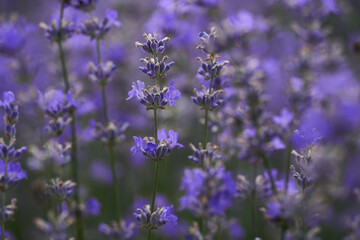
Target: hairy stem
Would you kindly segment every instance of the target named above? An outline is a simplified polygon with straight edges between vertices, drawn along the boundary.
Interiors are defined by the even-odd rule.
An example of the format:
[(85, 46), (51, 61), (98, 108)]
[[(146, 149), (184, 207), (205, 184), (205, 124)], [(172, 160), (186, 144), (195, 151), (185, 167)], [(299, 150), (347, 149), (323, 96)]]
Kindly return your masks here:
[[(1, 240), (5, 240), (5, 225), (4, 221), (1, 221)], [(5, 205), (6, 197), (5, 190), (3, 193), (2, 191), (2, 195), (1, 193), (2, 197), (1, 204), (2, 210), (5, 209)]]

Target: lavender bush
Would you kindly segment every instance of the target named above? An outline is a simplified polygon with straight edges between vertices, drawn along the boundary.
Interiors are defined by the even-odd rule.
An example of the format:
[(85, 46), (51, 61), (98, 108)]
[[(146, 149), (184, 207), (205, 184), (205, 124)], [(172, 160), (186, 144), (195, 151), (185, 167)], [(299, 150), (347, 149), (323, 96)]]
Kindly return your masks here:
[(0, 141), (0, 238), (11, 240), (44, 239), (57, 240), (142, 239), (172, 239), (205, 240), (227, 239), (276, 240), (360, 239), (360, 126), (360, 22), (357, 16), (360, 6), (357, 0), (257, 0), (251, 1), (212, 0), (108, 1), (86, 0), (1, 0), (0, 5), (0, 61), (1, 85), (0, 112), (3, 117)]

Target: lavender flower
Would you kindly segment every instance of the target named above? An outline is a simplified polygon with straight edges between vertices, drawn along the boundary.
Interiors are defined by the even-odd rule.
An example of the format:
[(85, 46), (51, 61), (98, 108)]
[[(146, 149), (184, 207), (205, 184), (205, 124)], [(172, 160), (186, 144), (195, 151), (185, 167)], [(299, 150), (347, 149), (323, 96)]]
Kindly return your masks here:
[(113, 145), (120, 142), (125, 139), (125, 130), (128, 128), (129, 124), (127, 123), (118, 124), (111, 122), (105, 127), (103, 124), (99, 123), (94, 123), (96, 122), (92, 121), (90, 123), (91, 138), (101, 140), (102, 143), (107, 144)]
[(15, 126), (19, 118), (19, 115), (18, 106), (15, 102), (15, 97), (13, 93), (9, 91), (3, 93), (3, 101), (0, 101), (0, 107), (4, 109), (5, 113), (4, 119), (6, 136), (9, 138), (14, 138), (16, 134), (16, 130)]
[[(22, 169), (20, 163), (16, 163), (12, 162), (5, 163), (5, 161), (1, 159), (0, 160), (0, 191), (4, 192), (17, 186), (21, 180), (25, 179), (27, 176), (26, 172)], [(6, 166), (6, 171), (5, 169)]]
[(23, 49), (28, 39), (28, 36), (34, 29), (33, 25), (28, 23), (24, 18), (13, 17), (7, 20), (0, 22), (0, 53), (10, 56), (16, 54)]
[(309, 174), (309, 164), (311, 164), (312, 159), (310, 155), (310, 149), (306, 154), (302, 155), (293, 150), (292, 153), (296, 158), (296, 163), (297, 163), (299, 167), (299, 171), (298, 172), (292, 164), (289, 169), (293, 172), (293, 178), (302, 189), (305, 190), (310, 186), (311, 186), (313, 182), (312, 178)]
[(69, 5), (79, 10), (86, 12), (90, 12), (95, 8), (97, 1), (98, 0), (67, 0)]
[(140, 69), (142, 72), (150, 77), (150, 79), (160, 78), (167, 77), (167, 72), (169, 72), (171, 68), (174, 63), (173, 61), (167, 64), (165, 62), (168, 57), (166, 56), (164, 56), (161, 61), (155, 63), (153, 58), (145, 58), (141, 59), (141, 62), (144, 62), (146, 65), (143, 67), (139, 67), (139, 71)]
[[(255, 179), (255, 188), (256, 194), (255, 196), (260, 200), (266, 200), (270, 198), (273, 194), (270, 181), (263, 176), (262, 175), (258, 175)], [(253, 189), (253, 187), (250, 182), (246, 177), (242, 175), (238, 175), (237, 178), (236, 184), (237, 196), (243, 199), (250, 199)]]
[(57, 20), (53, 20), (50, 25), (47, 25), (47, 24), (43, 22), (39, 23), (39, 27), (44, 30), (45, 34), (45, 37), (51, 41), (52, 42), (58, 42), (65, 41), (70, 38), (74, 35), (76, 31), (76, 27), (69, 21), (65, 19), (63, 19), (60, 25)]
[(62, 240), (67, 239), (67, 233), (69, 229), (69, 228), (73, 223), (75, 219), (73, 217), (69, 216), (69, 213), (65, 211), (62, 211), (59, 216), (55, 216), (51, 213), (48, 214), (49, 221), (48, 221), (38, 218), (35, 219), (34, 222), (37, 228), (43, 232), (49, 239), (56, 240)]
[(58, 142), (54, 140), (50, 140), (44, 144), (44, 148), (40, 149), (34, 145), (30, 146), (29, 150), (32, 155), (28, 160), (28, 165), (31, 170), (38, 171), (45, 171), (49, 169), (47, 168), (54, 169), (65, 166), (70, 163), (70, 158), (69, 151), (71, 147), (70, 142), (63, 145)]
[(201, 143), (199, 143), (199, 149), (198, 149), (192, 144), (190, 144), (190, 147), (193, 151), (193, 155), (189, 156), (188, 157), (189, 160), (194, 163), (200, 165), (207, 164), (205, 165), (216, 164), (217, 161), (221, 159), (221, 155), (219, 155), (219, 153), (218, 146), (214, 145), (210, 143), (207, 144), (205, 150), (203, 147)]
[(200, 92), (196, 89), (194, 89), (194, 92), (195, 96), (191, 97), (192, 102), (199, 106), (200, 106), (201, 109), (207, 109), (211, 111), (215, 110), (216, 109), (223, 103), (223, 98), (222, 100), (219, 96), (222, 92), (223, 94), (223, 90), (219, 90), (215, 91), (210, 94), (208, 89), (206, 89), (204, 85), (202, 85), (202, 89)]
[(94, 17), (89, 21), (85, 20), (81, 26), (80, 24), (80, 31), (82, 35), (88, 36), (92, 39), (103, 39), (105, 36), (110, 30), (112, 26), (120, 27), (121, 23), (117, 20), (117, 12), (113, 10), (107, 8), (105, 17), (101, 22), (98, 18)]
[(137, 209), (138, 213), (134, 213), (134, 215), (136, 219), (142, 228), (151, 229), (157, 229), (162, 226), (168, 222), (170, 222), (175, 225), (177, 224), (177, 218), (176, 216), (172, 214), (173, 206), (163, 207), (159, 207), (153, 212), (151, 212), (150, 207), (150, 205), (146, 205), (141, 209)]
[(119, 223), (115, 222), (109, 225), (105, 224), (106, 223), (101, 223), (98, 228), (99, 232), (100, 232), (105, 236), (110, 239), (127, 239), (131, 238), (135, 231), (136, 226), (137, 225), (133, 222), (120, 221)]
[(132, 90), (128, 92), (129, 97), (125, 100), (128, 100), (135, 97), (139, 100), (141, 104), (145, 105), (147, 110), (154, 109), (165, 109), (165, 106), (169, 103), (170, 106), (176, 106), (176, 100), (181, 98), (180, 91), (174, 88), (174, 81), (172, 81), (169, 88), (165, 86), (161, 91), (158, 85), (153, 86), (149, 86), (147, 90), (144, 83), (138, 80), (136, 84), (133, 81)]
[(11, 200), (11, 204), (9, 205), (4, 206), (1, 210), (0, 208), (0, 222), (4, 223), (8, 221), (13, 220), (15, 213), (15, 212), (17, 208), (16, 205), (17, 201), (15, 198)]
[(180, 190), (186, 190), (186, 195), (180, 199), (180, 209), (188, 209), (197, 216), (204, 216), (223, 215), (225, 210), (232, 205), (232, 199), (235, 195), (235, 184), (232, 179), (230, 172), (226, 172), (224, 167), (205, 167), (204, 170), (196, 168), (192, 170), (188, 169), (185, 170)]
[(213, 78), (218, 78), (221, 74), (224, 67), (225, 66), (230, 63), (227, 61), (225, 61), (222, 63), (221, 64), (217, 63), (217, 58), (218, 60), (219, 56), (215, 56), (213, 60), (207, 59), (204, 61), (200, 58), (198, 57), (197, 59), (201, 62), (201, 66), (199, 70), (198, 69), (198, 74), (204, 77), (204, 80), (209, 80)]
[(19, 159), (24, 151), (28, 150), (27, 149), (26, 147), (22, 147), (19, 149), (15, 149), (14, 146), (8, 146), (5, 144), (3, 139), (0, 139), (0, 158), (6, 160), (6, 162), (15, 161)]
[(70, 198), (75, 194), (76, 183), (75, 183), (70, 180), (68, 180), (64, 182), (58, 178), (54, 179), (51, 179), (51, 183), (46, 185), (46, 191), (47, 195), (54, 197), (56, 199), (61, 202)]
[(142, 49), (146, 52), (155, 56), (156, 56), (159, 54), (164, 52), (165, 48), (165, 42), (170, 40), (170, 38), (166, 37), (162, 39), (158, 40), (155, 32), (154, 35), (144, 33), (143, 35), (146, 41), (145, 43), (135, 42), (135, 46), (138, 47), (142, 47)]
[(165, 160), (168, 155), (173, 151), (175, 147), (180, 148), (184, 146), (177, 142), (178, 138), (178, 133), (172, 130), (166, 131), (166, 129), (161, 129), (163, 130), (158, 130), (158, 145), (153, 137), (147, 137), (143, 138), (134, 136), (135, 145), (131, 149), (131, 153), (141, 153), (150, 160), (155, 161), (160, 161)]
[(90, 62), (88, 66), (89, 70), (89, 77), (92, 81), (97, 83), (102, 86), (105, 86), (110, 80), (110, 78), (113, 73), (116, 69), (116, 65), (113, 62), (109, 61), (105, 63), (100, 62), (100, 63), (96, 65), (92, 62)]

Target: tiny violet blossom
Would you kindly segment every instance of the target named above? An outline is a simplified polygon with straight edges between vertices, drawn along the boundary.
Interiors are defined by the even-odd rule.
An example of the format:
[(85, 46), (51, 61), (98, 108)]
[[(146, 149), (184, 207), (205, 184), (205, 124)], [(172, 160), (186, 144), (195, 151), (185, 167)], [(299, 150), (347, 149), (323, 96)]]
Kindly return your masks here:
[(148, 229), (157, 229), (162, 226), (166, 224), (168, 222), (170, 222), (175, 225), (177, 224), (177, 218), (176, 216), (172, 214), (173, 209), (173, 205), (166, 207), (159, 207), (153, 212), (151, 212), (150, 207), (150, 205), (146, 205), (141, 209), (137, 209), (137, 213), (134, 213), (135, 218), (140, 225), (140, 227)]
[(15, 138), (16, 133), (16, 129), (15, 126), (18, 121), (19, 117), (18, 105), (16, 104), (14, 95), (12, 92), (8, 91), (3, 93), (3, 101), (0, 101), (0, 108), (3, 108), (5, 112), (4, 120), (5, 126), (5, 133), (8, 138)]
[(162, 77), (167, 77), (167, 72), (169, 72), (174, 63), (172, 60), (170, 63), (165, 63), (168, 57), (166, 56), (164, 56), (161, 61), (155, 63), (153, 58), (144, 58), (140, 61), (145, 63), (145, 66), (143, 67), (139, 67), (139, 71), (140, 69), (144, 74), (148, 75), (151, 79), (154, 79), (158, 77), (164, 78)]
[(154, 109), (165, 109), (165, 106), (169, 103), (170, 106), (176, 106), (176, 100), (181, 98), (181, 94), (180, 91), (174, 88), (174, 81), (170, 82), (170, 87), (164, 87), (161, 91), (159, 85), (149, 86), (147, 90), (144, 83), (138, 80), (137, 82), (132, 84), (132, 89), (128, 93), (129, 97), (125, 100), (133, 99), (131, 98), (135, 97), (139, 100), (141, 104), (145, 105), (147, 110)]
[(154, 35), (144, 33), (143, 35), (146, 41), (145, 43), (135, 42), (135, 46), (138, 47), (142, 47), (142, 49), (146, 52), (155, 56), (156, 56), (159, 54), (164, 52), (165, 48), (165, 42), (170, 40), (169, 36), (159, 40), (158, 41), (157, 36), (155, 32)]
[(131, 150), (132, 153), (141, 153), (150, 160), (155, 161), (160, 161), (165, 160), (168, 155), (172, 152), (175, 147), (180, 148), (184, 146), (177, 142), (178, 138), (178, 133), (172, 130), (167, 133), (166, 129), (158, 130), (158, 145), (153, 137), (147, 137), (143, 138), (134, 136), (135, 146), (132, 147)]
[(16, 202), (17, 204), (17, 199), (13, 198), (11, 201), (11, 204), (4, 206), (4, 208), (0, 209), (0, 221), (1, 223), (5, 223), (5, 222), (13, 220), (15, 215), (15, 210), (17, 209)]
[(216, 109), (223, 103), (223, 99), (221, 99), (220, 94), (223, 93), (223, 90), (217, 90), (215, 91), (210, 94), (208, 88), (207, 90), (203, 84), (202, 87), (201, 92), (196, 89), (194, 89), (194, 96), (191, 97), (192, 102), (199, 106), (200, 106), (201, 109), (207, 109), (211, 111), (215, 110)]
[(45, 114), (53, 118), (56, 118), (61, 116), (65, 113), (67, 113), (73, 110), (78, 108), (78, 106), (77, 102), (73, 99), (72, 95), (72, 91), (68, 91), (68, 93), (64, 95), (63, 91), (59, 90), (52, 89), (47, 91), (43, 94), (42, 92), (38, 91), (38, 101), (40, 106), (45, 112)]
[(111, 239), (128, 239), (132, 237), (135, 232), (136, 228), (136, 223), (134, 222), (127, 222), (123, 220), (118, 223), (117, 222), (113, 222), (110, 224), (101, 223), (98, 228), (99, 232), (103, 234), (106, 238)]
[(47, 195), (51, 196), (55, 198), (59, 201), (63, 201), (68, 199), (72, 197), (75, 193), (76, 183), (75, 183), (70, 180), (64, 181), (66, 182), (59, 180), (61, 179), (57, 178), (55, 179), (51, 179), (51, 183), (46, 185), (46, 191)]
[(39, 27), (44, 30), (45, 34), (45, 37), (52, 42), (58, 42), (65, 41), (70, 38), (74, 35), (76, 31), (76, 27), (69, 21), (65, 19), (62, 19), (60, 28), (57, 20), (53, 20), (50, 25), (45, 24), (47, 23), (41, 22), (39, 23)]
[[(18, 186), (19, 182), (27, 177), (26, 171), (22, 170), (20, 163), (10, 162), (9, 161), (6, 165), (4, 161), (0, 159), (0, 191), (4, 192), (10, 189), (12, 189)], [(5, 165), (6, 167), (6, 172), (5, 169)]]
[[(58, 240), (63, 239), (67, 239), (68, 233), (70, 226), (74, 223), (75, 219), (71, 216), (69, 214), (67, 211), (62, 211), (59, 216), (55, 216), (52, 212), (48, 214), (48, 221), (38, 218), (34, 219), (35, 226), (41, 231), (50, 239)], [(70, 238), (70, 240), (72, 239), (74, 238)]]
[(109, 61), (105, 63), (100, 62), (99, 64), (95, 64), (92, 62), (90, 62), (88, 66), (89, 70), (89, 77), (93, 82), (97, 83), (102, 86), (105, 86), (109, 81), (111, 76), (116, 69), (116, 65), (113, 62)]
[(96, 4), (98, 0), (66, 0), (69, 2), (70, 6), (74, 8), (85, 12), (89, 12), (96, 8)]
[(106, 12), (106, 16), (105, 17), (101, 22), (98, 18), (94, 17), (90, 20), (85, 20), (80, 26), (80, 30), (79, 28), (80, 33), (86, 36), (88, 36), (92, 39), (103, 39), (105, 36), (110, 30), (112, 26), (118, 27), (122, 26), (120, 22), (116, 20), (117, 18), (117, 12), (113, 10), (108, 9)]

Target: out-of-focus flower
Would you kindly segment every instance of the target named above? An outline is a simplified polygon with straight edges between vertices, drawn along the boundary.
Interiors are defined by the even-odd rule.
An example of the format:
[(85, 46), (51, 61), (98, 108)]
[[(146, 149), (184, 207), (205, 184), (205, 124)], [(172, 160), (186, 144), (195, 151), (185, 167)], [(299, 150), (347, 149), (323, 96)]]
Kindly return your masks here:
[(34, 222), (37, 228), (43, 232), (49, 239), (56, 240), (61, 240), (68, 239), (68, 233), (69, 227), (73, 224), (75, 219), (69, 215), (70, 214), (66, 211), (62, 211), (60, 215), (56, 217), (53, 213), (49, 213), (48, 216), (49, 220), (48, 221), (38, 218), (35, 219)]
[(15, 214), (15, 210), (17, 209), (16, 205), (17, 201), (15, 198), (11, 200), (11, 204), (9, 205), (4, 206), (4, 208), (2, 209), (0, 209), (0, 222), (3, 223), (4, 223), (10, 220), (13, 220)]
[(99, 232), (101, 232), (106, 237), (110, 239), (127, 239), (131, 238), (134, 233), (136, 228), (136, 224), (133, 222), (120, 221), (119, 223), (115, 222), (114, 222), (110, 224), (101, 223), (98, 228)]
[(60, 25), (57, 20), (53, 20), (50, 25), (47, 25), (47, 24), (43, 22), (39, 23), (39, 27), (44, 30), (45, 34), (45, 37), (51, 41), (52, 42), (57, 42), (64, 41), (70, 38), (74, 35), (76, 31), (76, 27), (73, 24), (73, 23), (63, 18)]
[(88, 21), (88, 20), (84, 21), (82, 25), (80, 25), (80, 30), (81, 34), (88, 36), (92, 39), (103, 39), (105, 36), (110, 30), (112, 26), (120, 27), (121, 23), (117, 20), (117, 12), (113, 10), (107, 8), (105, 17), (101, 22), (98, 18), (94, 17), (92, 19)]
[(67, 0), (69, 5), (79, 10), (86, 12), (90, 12), (95, 9), (96, 5), (96, 4), (98, 0)]
[(46, 185), (46, 192), (49, 196), (53, 197), (59, 201), (61, 202), (70, 198), (75, 194), (76, 185), (77, 184), (70, 180), (65, 181), (63, 181), (58, 178), (54, 179), (51, 179), (51, 183)]
[[(0, 160), (0, 191), (4, 192), (17, 186), (21, 180), (25, 179), (27, 176), (26, 172), (22, 169), (20, 163), (16, 162), (9, 162), (5, 163), (1, 158)], [(5, 169), (6, 166), (6, 171)]]
[(102, 86), (104, 86), (109, 82), (111, 78), (110, 78), (113, 73), (116, 69), (116, 65), (113, 62), (109, 61), (105, 63), (102, 63), (102, 62), (96, 65), (92, 62), (90, 62), (88, 66), (89, 70), (89, 77), (93, 82), (97, 83)]

